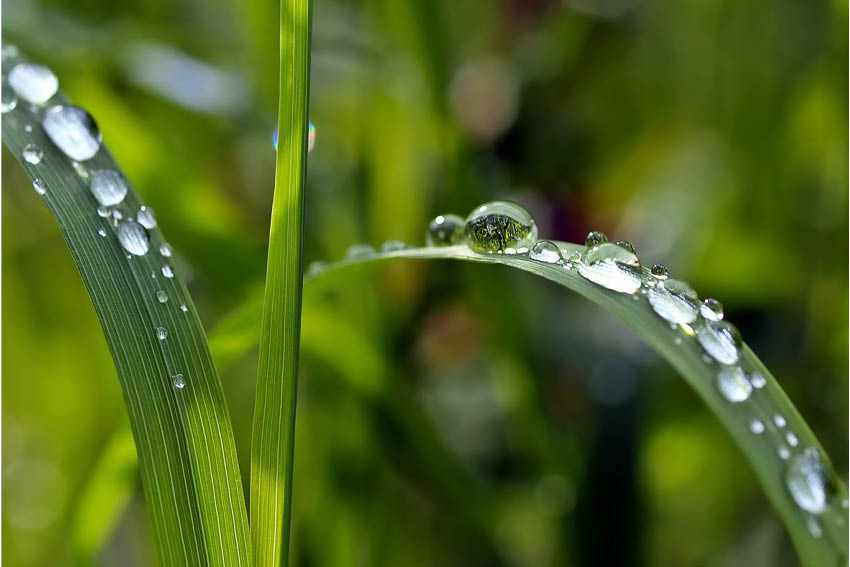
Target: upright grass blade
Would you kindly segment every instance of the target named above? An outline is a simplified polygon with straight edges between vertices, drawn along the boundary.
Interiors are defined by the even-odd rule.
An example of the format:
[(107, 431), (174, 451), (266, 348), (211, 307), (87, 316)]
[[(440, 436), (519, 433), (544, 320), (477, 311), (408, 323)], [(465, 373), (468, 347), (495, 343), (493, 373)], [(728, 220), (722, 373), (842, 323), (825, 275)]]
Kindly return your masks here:
[[(70, 104), (60, 92), (42, 104), (28, 104), (23, 100), (12, 99), (5, 73), (22, 61), (15, 51), (4, 49), (2, 142), (21, 163), (43, 200), (55, 217), (83, 279), (102, 326), (118, 372), (141, 465), (142, 480), (161, 566), (250, 566), (251, 555), (246, 512), (232, 432), (221, 386), (210, 356), (202, 326), (184, 284), (173, 265), (162, 236), (152, 217), (144, 220), (149, 229), (139, 231), (133, 247), (134, 255), (118, 240), (119, 228), (139, 214), (142, 203), (131, 187), (124, 199), (106, 209), (100, 208), (89, 186), (96, 171), (119, 169), (106, 147), (100, 147), (92, 158), (74, 161), (48, 137), (42, 125), (49, 108)], [(64, 142), (73, 146), (84, 142), (82, 137), (67, 137)], [(56, 126), (63, 131), (72, 127), (68, 122)]]
[(251, 453), (251, 529), (257, 567), (275, 567), (288, 564), (298, 358), (301, 302), (304, 199), (303, 190), (306, 171), (311, 21), (311, 0), (281, 0), (280, 23), (280, 95), (278, 117), (279, 138), (260, 344), (259, 362)]

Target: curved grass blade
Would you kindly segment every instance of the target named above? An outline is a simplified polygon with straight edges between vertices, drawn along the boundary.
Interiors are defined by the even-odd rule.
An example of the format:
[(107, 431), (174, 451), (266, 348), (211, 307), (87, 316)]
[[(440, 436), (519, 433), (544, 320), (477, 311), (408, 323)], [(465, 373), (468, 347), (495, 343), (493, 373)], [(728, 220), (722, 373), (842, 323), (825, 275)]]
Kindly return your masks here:
[[(128, 184), (127, 196), (107, 209), (100, 208), (89, 186), (95, 173), (102, 170), (120, 171), (106, 147), (100, 146), (92, 158), (74, 161), (47, 136), (42, 124), (48, 110), (70, 102), (59, 92), (43, 104), (30, 104), (20, 99), (12, 106), (6, 72), (22, 61), (15, 50), (4, 49), (2, 141), (25, 169), (59, 225), (96, 310), (118, 372), (141, 465), (143, 485), (161, 565), (249, 566), (251, 557), (247, 518), (231, 428), (221, 386), (210, 356), (202, 327), (184, 284), (169, 257), (158, 252), (166, 244), (152, 217), (143, 219), (150, 228), (140, 231), (148, 240), (146, 253), (132, 255), (118, 240), (119, 227), (138, 215), (143, 203)], [(141, 252), (145, 237), (135, 241), (135, 252)], [(71, 145), (82, 143), (82, 138), (67, 138)]]
[(280, 86), (278, 118), (279, 138), (262, 322), (251, 453), (250, 517), (255, 564), (259, 567), (276, 567), (289, 564), (289, 549), (297, 380), (301, 303), (304, 200), (303, 190), (306, 173), (312, 0), (280, 0)]

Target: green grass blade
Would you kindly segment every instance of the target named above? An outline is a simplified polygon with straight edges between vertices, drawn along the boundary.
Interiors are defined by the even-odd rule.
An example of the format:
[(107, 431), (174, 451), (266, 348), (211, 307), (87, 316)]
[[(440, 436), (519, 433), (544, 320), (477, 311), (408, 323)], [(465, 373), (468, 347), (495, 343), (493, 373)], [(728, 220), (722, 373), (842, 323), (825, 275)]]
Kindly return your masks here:
[(288, 564), (298, 358), (301, 302), (304, 199), (303, 192), (306, 169), (311, 27), (311, 0), (281, 0), (280, 25), (280, 93), (278, 117), (278, 150), (260, 343), (260, 350), (251, 453), (251, 529), (256, 565), (260, 567), (275, 567)]
[[(165, 242), (158, 228), (149, 229), (150, 249), (145, 255), (128, 257), (117, 238), (118, 219), (98, 216), (98, 204), (88, 188), (92, 173), (104, 169), (120, 170), (105, 146), (91, 159), (75, 165), (47, 136), (40, 124), (46, 108), (19, 102), (15, 108), (3, 114), (2, 140), (33, 180), (39, 179), (45, 186), (44, 201), (56, 219), (76, 263), (99, 318), (121, 382), (141, 467), (143, 484), (161, 566), (179, 565), (232, 567), (251, 564), (247, 518), (232, 432), (223, 393), (209, 353), (202, 326), (180, 275), (168, 278), (161, 272), (164, 265), (173, 263), (157, 251)], [(134, 218), (143, 203), (131, 188), (123, 201), (115, 207), (125, 219)], [(32, 144), (43, 150), (43, 159), (35, 164), (21, 158), (26, 146)], [(18, 56), (4, 58), (4, 72), (20, 61)], [(61, 93), (51, 98), (49, 104), (69, 104)], [(175, 388), (175, 375), (183, 374), (185, 387)], [(167, 337), (161, 341), (157, 335), (158, 326), (167, 329)], [(168, 298), (164, 302), (156, 296), (161, 290)]]

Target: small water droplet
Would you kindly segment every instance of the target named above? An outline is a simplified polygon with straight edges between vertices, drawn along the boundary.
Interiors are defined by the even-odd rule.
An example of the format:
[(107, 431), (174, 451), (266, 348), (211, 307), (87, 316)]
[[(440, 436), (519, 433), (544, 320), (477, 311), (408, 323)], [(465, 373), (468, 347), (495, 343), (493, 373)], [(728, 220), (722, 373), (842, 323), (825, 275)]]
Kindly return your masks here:
[(33, 131), (33, 127), (29, 124), (25, 124), (24, 127), (25, 132), (30, 133)]
[(592, 248), (598, 246), (608, 241), (607, 236), (603, 233), (599, 231), (591, 231), (586, 235), (585, 242), (585, 247)]
[(718, 320), (722, 320), (724, 316), (724, 312), (722, 303), (715, 299), (711, 298), (706, 298), (700, 308), (700, 313), (705, 319), (717, 321)]
[(118, 239), (124, 249), (134, 255), (139, 256), (146, 254), (149, 248), (149, 238), (147, 232), (142, 226), (137, 223), (130, 221), (121, 224), (118, 229)]
[(637, 254), (635, 248), (631, 243), (627, 241), (622, 240), (616, 242), (617, 245), (624, 248), (633, 254)]
[(809, 530), (811, 535), (815, 538), (820, 538), (823, 534), (821, 526), (817, 519), (813, 516), (809, 516), (807, 519), (807, 526)]
[(651, 266), (650, 271), (653, 276), (659, 280), (663, 280), (667, 279), (669, 274), (666, 266), (662, 264), (656, 263)]
[(188, 307), (184, 304), (181, 304), (180, 306), (180, 310), (183, 312), (187, 312), (188, 311)]
[[(677, 345), (681, 345), (683, 342), (683, 340), (681, 336), (676, 336), (674, 339), (674, 343)], [(639, 297), (637, 296), (632, 296), (636, 299)]]
[(165, 291), (159, 289), (156, 293), (156, 297), (159, 302), (161, 303), (165, 303), (168, 301), (168, 297)]
[(766, 384), (766, 380), (762, 374), (755, 372), (750, 377), (750, 381), (753, 387), (757, 389), (763, 388)]
[(433, 219), (429, 225), (426, 235), (426, 241), (427, 245), (433, 247), (450, 246), (463, 243), (465, 240), (465, 220), (458, 215), (450, 214), (439, 215)]
[(151, 273), (151, 277), (152, 279), (156, 279), (156, 274), (153, 270)]
[(817, 450), (810, 447), (801, 454), (797, 456), (789, 463), (786, 475), (786, 485), (793, 499), (801, 509), (817, 515), (827, 509), (827, 482), (820, 456)]
[(157, 222), (151, 208), (142, 205), (139, 210), (136, 216), (137, 222), (149, 230), (157, 226)]
[(49, 69), (41, 65), (30, 63), (19, 63), (10, 72), (8, 76), (9, 84), (20, 97), (31, 103), (40, 105), (48, 101), (58, 91), (58, 80), (55, 74)]
[(123, 214), (119, 209), (115, 209), (112, 211), (112, 215), (114, 219), (119, 220), (123, 219)]
[(755, 434), (760, 434), (764, 432), (765, 428), (764, 424), (758, 419), (755, 419), (750, 422), (750, 431)]
[(107, 235), (107, 233), (103, 228), (99, 228), (97, 232), (99, 236), (104, 237), (108, 236)]
[(5, 113), (15, 109), (17, 106), (17, 98), (13, 90), (4, 82), (0, 91), (0, 112)]
[(347, 249), (345, 256), (346, 260), (352, 260), (366, 258), (375, 255), (375, 249), (371, 246), (367, 244), (353, 244)]
[(163, 327), (159, 326), (161, 327), (158, 327), (156, 332), (158, 340), (165, 340), (167, 336), (167, 330)]
[[(578, 266), (578, 273), (586, 279), (603, 287), (620, 293), (633, 294), (641, 287), (640, 266), (637, 256), (620, 246), (604, 241), (588, 249)], [(599, 239), (588, 235), (588, 240), (595, 241)]]
[(33, 144), (27, 144), (24, 148), (22, 152), (22, 156), (26, 162), (34, 165), (39, 164), (42, 160), (44, 154), (43, 150), (39, 147)]
[(160, 255), (164, 257), (171, 257), (172, 253), (172, 251), (170, 245), (166, 243), (165, 243), (160, 246), (159, 251)]
[(847, 499), (849, 498), (842, 498), (840, 502), (841, 507), (847, 510), (850, 505), (850, 500)]
[(127, 194), (128, 190), (128, 186), (126, 180), (119, 172), (112, 170), (100, 170), (93, 174), (90, 184), (90, 190), (102, 207), (108, 207), (116, 205), (122, 202)]
[(789, 459), (791, 454), (788, 448), (784, 446), (780, 446), (777, 452), (778, 456), (783, 460), (787, 460)]
[(739, 367), (725, 367), (718, 372), (717, 379), (717, 385), (720, 392), (727, 400), (733, 403), (738, 403), (748, 399), (752, 391), (752, 387), (745, 374)]
[(89, 113), (80, 107), (59, 105), (51, 108), (44, 117), (42, 124), (49, 138), (68, 156), (73, 160), (82, 161), (92, 158), (99, 150), (102, 139), (101, 134), (95, 121)]
[(98, 207), (96, 211), (99, 216), (103, 218), (107, 218), (111, 216), (111, 210), (105, 207), (100, 206), (102, 207)]
[(786, 426), (786, 421), (784, 417), (778, 414), (773, 417), (774, 422), (777, 427), (782, 428)]
[(307, 269), (306, 275), (309, 277), (315, 276), (324, 271), (327, 266), (327, 263), (319, 260), (317, 260), (310, 263)]
[(40, 195), (44, 195), (46, 192), (46, 186), (44, 181), (40, 178), (33, 178), (33, 187), (36, 192)]
[(734, 364), (739, 359), (739, 351), (742, 344), (739, 332), (732, 324), (725, 321), (709, 321), (704, 321), (704, 324), (699, 326), (696, 331), (698, 341), (704, 350), (717, 361), (723, 364)]
[(174, 274), (173, 270), (170, 265), (163, 265), (161, 269), (162, 274), (167, 278), (173, 278)]
[(467, 243), (472, 250), (479, 253), (520, 253), (527, 252), (536, 241), (538, 232), (536, 224), (533, 218), (527, 210), (518, 204), (507, 201), (493, 201), (481, 205), (475, 208), (466, 219), (465, 232)]
[(183, 389), (185, 386), (185, 382), (184, 378), (182, 374), (177, 374), (172, 377), (172, 382), (175, 388), (179, 389)]
[(799, 442), (797, 436), (792, 432), (787, 432), (786, 435), (786, 440), (789, 446), (793, 447), (797, 446)]
[(546, 263), (555, 264), (562, 260), (561, 250), (554, 242), (547, 240), (540, 240), (530, 249), (529, 256), (530, 259)]
[(383, 242), (380, 248), (382, 253), (389, 253), (404, 250), (408, 247), (406, 243), (398, 240), (390, 240)]
[(4, 43), (0, 49), (0, 56), (4, 62), (7, 58), (16, 57), (19, 55), (19, 51), (17, 47), (12, 44)]

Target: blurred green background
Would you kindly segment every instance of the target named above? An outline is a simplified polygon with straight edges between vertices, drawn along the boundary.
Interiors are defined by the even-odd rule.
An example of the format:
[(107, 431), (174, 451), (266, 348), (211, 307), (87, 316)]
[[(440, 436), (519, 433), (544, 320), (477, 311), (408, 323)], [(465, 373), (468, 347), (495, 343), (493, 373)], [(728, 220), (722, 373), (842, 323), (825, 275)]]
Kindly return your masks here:
[[(462, 0), (314, 0), (311, 114), (318, 140), (309, 160), (305, 260), (339, 259), (350, 243), (398, 239), (421, 245), (429, 218), (448, 211), (464, 215), (479, 202), (506, 197), (527, 205), (545, 237), (578, 241), (592, 228), (634, 243), (643, 263), (662, 262), (705, 296), (715, 296), (806, 417), (846, 483), (848, 455), (847, 5), (845, 1), (734, 0)], [(595, 307), (549, 284), (505, 269), (449, 263), (398, 263), (357, 277), (306, 303), (297, 428), (293, 557), (296, 565), (795, 565), (794, 549), (736, 446), (686, 384), (628, 330)], [(208, 331), (262, 286), (275, 157), (271, 141), (277, 105), (278, 8), (273, 0), (6, 0), (2, 6), (3, 39), (55, 70), (67, 95), (94, 113), (109, 147), (170, 238)], [(83, 565), (148, 566), (156, 561), (130, 446), (114, 443), (127, 426), (119, 384), (93, 310), (56, 225), (5, 148), (2, 181), (3, 561), (10, 566)], [(245, 476), (247, 472), (256, 353), (251, 350), (222, 373)]]

